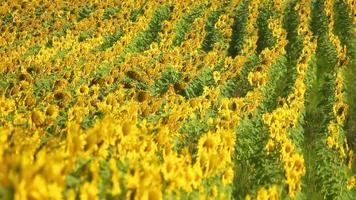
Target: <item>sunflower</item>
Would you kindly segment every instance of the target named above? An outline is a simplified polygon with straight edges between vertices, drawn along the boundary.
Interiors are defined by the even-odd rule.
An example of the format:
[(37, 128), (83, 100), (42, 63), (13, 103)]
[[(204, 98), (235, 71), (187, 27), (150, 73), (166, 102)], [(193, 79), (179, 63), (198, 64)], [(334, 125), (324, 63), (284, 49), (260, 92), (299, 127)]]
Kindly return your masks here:
[(178, 168), (179, 168), (179, 159), (174, 155), (169, 155), (164, 158), (164, 162), (161, 169), (161, 173), (162, 173), (165, 180), (172, 180), (176, 177)]
[(294, 163), (294, 170), (299, 173), (304, 174), (305, 172), (304, 159), (302, 155), (298, 154), (294, 154), (292, 159)]
[(46, 109), (46, 110), (45, 114), (50, 117), (55, 118), (58, 114), (59, 110), (58, 112), (58, 107), (54, 105), (49, 105)]
[(219, 72), (218, 71), (214, 71), (213, 74), (213, 80), (214, 78), (215, 82), (218, 82), (221, 78), (221, 76)]
[(33, 124), (37, 126), (41, 126), (45, 121), (45, 117), (43, 113), (42, 112), (38, 110), (34, 110), (31, 114), (31, 120)]
[(36, 101), (35, 97), (31, 94), (28, 94), (26, 97), (25, 102), (25, 106), (29, 108), (33, 107), (34, 105), (35, 107)]
[(217, 151), (220, 143), (220, 139), (219, 135), (210, 132), (204, 135), (199, 139), (198, 146), (197, 162), (206, 174), (212, 172), (212, 170), (216, 168), (218, 165), (216, 158), (218, 154), (218, 152)]
[(83, 85), (78, 89), (77, 94), (82, 95), (87, 95), (89, 92), (89, 87), (87, 85)]
[(356, 183), (356, 179), (355, 176), (352, 176), (348, 179), (347, 184), (347, 188), (350, 190), (354, 188)]
[(210, 151), (214, 149), (216, 149), (220, 141), (220, 137), (219, 136), (214, 134), (210, 132), (204, 135), (199, 139), (198, 146), (198, 152), (206, 151)]
[(265, 147), (265, 148), (267, 151), (269, 153), (273, 151), (275, 147), (275, 145), (274, 141), (270, 139), (269, 141), (268, 139), (268, 142)]
[(288, 158), (293, 151), (294, 151), (294, 147), (293, 143), (289, 140), (285, 141), (283, 144), (282, 142), (282, 147), (281, 151), (282, 155), (284, 158)]
[(225, 186), (232, 183), (232, 181), (234, 177), (234, 171), (232, 167), (230, 167), (232, 166), (228, 167), (225, 171), (222, 176), (222, 182)]

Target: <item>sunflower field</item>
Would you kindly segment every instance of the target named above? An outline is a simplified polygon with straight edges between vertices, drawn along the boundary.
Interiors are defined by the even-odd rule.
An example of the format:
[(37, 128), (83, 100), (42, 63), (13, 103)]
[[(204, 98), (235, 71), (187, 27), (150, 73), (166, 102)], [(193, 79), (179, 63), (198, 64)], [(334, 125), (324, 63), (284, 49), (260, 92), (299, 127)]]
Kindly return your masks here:
[(356, 200), (356, 166), (354, 153), (356, 149), (356, 0), (112, 0), (108, 1), (90, 0), (0, 0), (0, 199), (33, 200), (81, 199), (85, 200), (106, 199), (170, 200), (177, 199), (237, 199), (254, 200), (301, 199)]

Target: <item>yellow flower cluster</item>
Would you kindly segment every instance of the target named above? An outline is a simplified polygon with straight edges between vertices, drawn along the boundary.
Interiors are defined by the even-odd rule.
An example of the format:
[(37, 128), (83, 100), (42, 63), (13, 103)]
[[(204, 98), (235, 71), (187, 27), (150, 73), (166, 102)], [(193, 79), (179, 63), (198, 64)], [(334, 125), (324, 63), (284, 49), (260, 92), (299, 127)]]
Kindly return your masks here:
[[(262, 120), (268, 128), (267, 154), (278, 151), (285, 175), (284, 185), (259, 185), (255, 191), (246, 191), (246, 199), (281, 199), (288, 194), (293, 199), (301, 190), (301, 181), (306, 171), (303, 154), (290, 135), (290, 130), (301, 125), (299, 121), (304, 109), (305, 81), (309, 61), (316, 48), (316, 44), (308, 28), (311, 0), (301, 0), (296, 7), (300, 14), (298, 34), (303, 40), (302, 52), (297, 64), (296, 77), (292, 91), (287, 98), (281, 100), (280, 106), (268, 113), (258, 113), (267, 98), (274, 77), (270, 77), (270, 73), (279, 67), (279, 59), (287, 57), (288, 32), (283, 28), (287, 3), (283, 1), (204, 0), (188, 1), (165, 0), (89, 1), (40, 0), (28, 1), (3, 1), (0, 5), (0, 155), (0, 198), (9, 193), (10, 198), (18, 200), (35, 199), (145, 199), (149, 200), (174, 199), (226, 199), (233, 198), (240, 173), (237, 155), (241, 121), (248, 123)], [(348, 111), (342, 91), (343, 85), (342, 66), (347, 63), (346, 49), (332, 32), (333, 22), (332, 6), (334, 1), (325, 1), (329, 25), (329, 36), (338, 54), (338, 69), (336, 79), (335, 103), (333, 109), (335, 120), (330, 123), (327, 144), (330, 148), (337, 150), (342, 158), (352, 158), (352, 152), (345, 141), (339, 141), (340, 132)], [(231, 82), (233, 92), (239, 91), (232, 78), (250, 85), (245, 95), (236, 94), (226, 97), (222, 92)], [(264, 48), (259, 52), (261, 37), (264, 28), (268, 29), (275, 41), (273, 46)], [(237, 21), (239, 9), (245, 9), (246, 19), (242, 31), (233, 29)], [(237, 39), (241, 48), (236, 56), (229, 55), (230, 47)], [(355, 186), (355, 177), (351, 175), (347, 183), (350, 190)], [(249, 61), (256, 58), (258, 64), (247, 70)], [(271, 12), (267, 19), (259, 14), (263, 12)], [(243, 33), (243, 37), (235, 38), (236, 31)], [(256, 172), (252, 163), (250, 173)]]
[(335, 102), (333, 106), (333, 114), (335, 117), (335, 122), (334, 120), (329, 123), (328, 128), (329, 135), (326, 140), (328, 147), (334, 149), (339, 152), (340, 157), (343, 161), (346, 158), (348, 158), (348, 163), (346, 163), (349, 169), (350, 168), (351, 169), (353, 157), (353, 152), (349, 147), (346, 139), (345, 137), (344, 141), (340, 141), (340, 131), (342, 131), (342, 127), (344, 123), (345, 118), (348, 111), (348, 105), (345, 103), (344, 98), (342, 93), (343, 83), (342, 68), (337, 70), (336, 80), (335, 97)]
[[(162, 190), (179, 195), (178, 190), (190, 192), (196, 190), (202, 191), (201, 181), (210, 175), (222, 170), (221, 180), (224, 185), (231, 184), (234, 174), (231, 162), (231, 156), (224, 156), (225, 161), (217, 160), (222, 155), (232, 155), (234, 148), (234, 133), (221, 130), (206, 135), (216, 134), (220, 138), (217, 149), (209, 147), (209, 137), (207, 144), (199, 142), (198, 147), (199, 162), (193, 162), (189, 150), (185, 149), (179, 154), (173, 151), (174, 146), (172, 139), (176, 137), (177, 128), (197, 109), (205, 102), (210, 105), (210, 101), (199, 99), (183, 102), (182, 106), (177, 106), (176, 102), (185, 100), (170, 87), (161, 99), (154, 97), (143, 91), (126, 93), (124, 86), (120, 86), (100, 100), (102, 88), (107, 88), (124, 75), (143, 81), (151, 85), (155, 84), (149, 76), (161, 76), (160, 72), (165, 69), (167, 63), (173, 63), (178, 70), (182, 70), (182, 66), (191, 65), (186, 70), (187, 74), (198, 74), (195, 68), (205, 62), (212, 67), (219, 61), (218, 48), (208, 54), (191, 54), (192, 58), (184, 60), (184, 56), (198, 48), (204, 39), (205, 35), (193, 28), (182, 45), (173, 48), (172, 41), (174, 28), (186, 10), (195, 5), (204, 4), (198, 1), (192, 4), (186, 1), (174, 8), (171, 21), (164, 22), (162, 32), (158, 32), (163, 42), (152, 44), (144, 54), (127, 53), (123, 50), (134, 38), (136, 33), (145, 28), (158, 4), (167, 2), (150, 2), (144, 9), (144, 13), (134, 22), (128, 22), (126, 18), (130, 11), (141, 6), (145, 1), (106, 4), (95, 4), (96, 9), (87, 17), (73, 24), (63, 37), (53, 37), (52, 46), (45, 46), (46, 41), (37, 41), (38, 38), (24, 39), (25, 44), (8, 50), (2, 65), (13, 66), (33, 43), (43, 46), (35, 55), (30, 55), (21, 60), (22, 66), (31, 66), (32, 70), (42, 74), (56, 73), (64, 66), (71, 66), (75, 70), (65, 72), (60, 79), (54, 81), (53, 91), (45, 91), (42, 100), (34, 97), (36, 77), (25, 67), (21, 68), (20, 84), (10, 88), (10, 99), (3, 94), (1, 100), (1, 124), (5, 124), (1, 129), (1, 168), (1, 186), (15, 186), (15, 199), (62, 199), (64, 195), (70, 199), (74, 199), (79, 191), (81, 199), (97, 199), (99, 192), (98, 186), (101, 181), (99, 175), (101, 161), (109, 159), (109, 169), (111, 173), (111, 195), (118, 195), (122, 194), (122, 186), (119, 180), (124, 178), (124, 184), (127, 189), (127, 198), (146, 199), (162, 199)], [(91, 160), (87, 167), (88, 172), (91, 176), (90, 181), (84, 181), (76, 191), (72, 189), (63, 194), (66, 186), (66, 176), (75, 169), (79, 158)], [(159, 122), (156, 126), (143, 122), (139, 126), (138, 119), (139, 115), (149, 115), (156, 112), (164, 101), (168, 101), (173, 113), (165, 122)], [(109, 74), (91, 82), (83, 83), (97, 68), (98, 63), (104, 66), (115, 62), (115, 55), (126, 53), (125, 59), (119, 68), (112, 68)], [(94, 47), (101, 43), (106, 34), (113, 34), (120, 25), (126, 34), (107, 51), (92, 53)], [(46, 136), (45, 127), (57, 125), (59, 113), (66, 109), (68, 119), (64, 129), (55, 130), (56, 136)], [(83, 130), (81, 123), (97, 109), (106, 114), (106, 118), (98, 120), (89, 130)], [(100, 20), (105, 8), (114, 5), (121, 5), (122, 12), (114, 13), (109, 21)], [(219, 8), (212, 6), (204, 10), (203, 16), (195, 20), (192, 26), (204, 30), (204, 24), (210, 12)], [(71, 13), (59, 13), (61, 21), (56, 21), (55, 28), (59, 30), (64, 23), (75, 20)], [(149, 77), (131, 70), (136, 65), (152, 65), (152, 60), (155, 67), (146, 69)], [(20, 107), (25, 106), (29, 112), (15, 114), (14, 124), (8, 123), (5, 118)], [(81, 32), (86, 29), (94, 29), (94, 36), (82, 42), (77, 42)], [(117, 165), (117, 159), (129, 166), (129, 174), (122, 175)], [(50, 11), (61, 10), (61, 1), (44, 6)], [(232, 8), (229, 15), (220, 17), (220, 24), (224, 26), (227, 19), (231, 22)], [(11, 34), (7, 36), (5, 31), (6, 44), (10, 47), (15, 41)], [(51, 15), (47, 11), (39, 18), (44, 21), (50, 19)], [(152, 59), (162, 53), (164, 64)], [(53, 59), (59, 52), (68, 52), (60, 59)], [(2, 72), (16, 71), (16, 68), (1, 68)], [(230, 38), (229, 29), (227, 24), (225, 28), (226, 38)], [(74, 10), (80, 11), (80, 4), (73, 3)], [(74, 94), (66, 88), (74, 87)], [(35, 2), (26, 8), (36, 7)], [(23, 9), (21, 14), (26, 15), (27, 9)], [(100, 26), (93, 26), (99, 20)], [(48, 34), (41, 28), (42, 34)], [(162, 153), (162, 160), (157, 156)], [(86, 60), (83, 65), (80, 60)], [(28, 127), (26, 119), (29, 119)]]
[[(216, 133), (208, 133), (202, 136), (199, 140), (198, 144), (198, 148), (197, 161), (200, 167), (203, 171), (203, 175), (209, 177), (207, 176), (212, 176), (218, 172), (222, 170), (227, 169), (226, 166), (232, 165), (232, 156), (234, 151), (235, 139), (234, 133), (223, 130), (218, 129)], [(227, 183), (231, 182), (231, 178), (226, 179)], [(225, 155), (222, 159), (219, 155)]]
[[(343, 47), (338, 37), (334, 34), (333, 30), (334, 24), (334, 16), (333, 7), (335, 2), (333, 0), (329, 0), (324, 2), (325, 7), (325, 11), (328, 18), (328, 24), (329, 30), (328, 35), (330, 40), (334, 46), (338, 56), (337, 59), (336, 80), (334, 96), (335, 97), (335, 101), (333, 105), (333, 115), (336, 119), (329, 122), (328, 128), (328, 132), (329, 136), (327, 137), (326, 142), (329, 148), (334, 149), (339, 153), (342, 163), (347, 157), (348, 162), (345, 163), (350, 170), (352, 167), (353, 155), (353, 151), (349, 148), (348, 143), (346, 138), (340, 141), (340, 131), (343, 131), (343, 127), (345, 119), (349, 109), (349, 106), (345, 103), (343, 91), (344, 83), (343, 70), (348, 62), (348, 58), (346, 54), (346, 47)], [(355, 183), (353, 175), (349, 179), (347, 188), (351, 189)]]
[[(255, 198), (252, 199), (259, 200), (277, 200), (281, 199), (280, 196), (280, 192), (277, 186), (275, 185), (272, 186), (272, 187), (265, 189), (267, 188), (260, 188), (257, 193)], [(252, 198), (251, 199), (250, 195), (247, 195), (245, 199), (246, 200), (251, 200)]]
[(259, 9), (263, 2), (261, 2), (256, 0), (252, 0), (249, 2), (248, 11), (249, 14), (247, 20), (246, 34), (242, 51), (242, 55), (245, 56), (250, 55), (254, 52), (256, 48), (256, 44), (258, 39), (258, 34), (256, 30), (255, 32), (257, 24), (256, 23), (257, 19), (257, 15), (259, 11)]
[(347, 185), (347, 188), (350, 190), (354, 188), (356, 184), (356, 180), (355, 176), (350, 176), (352, 177), (349, 177)]
[[(301, 17), (301, 23), (299, 27), (298, 32), (303, 38), (304, 47), (303, 48), (302, 53), (298, 61), (297, 67), (298, 71), (293, 93), (289, 95), (286, 101), (283, 101), (283, 105), (275, 110), (271, 113), (267, 113), (263, 115), (263, 121), (269, 126), (270, 134), (270, 139), (266, 147), (267, 152), (272, 152), (275, 148), (275, 142), (281, 147), (280, 154), (281, 152), (281, 160), (283, 161), (286, 180), (285, 181), (288, 186), (288, 191), (290, 196), (295, 197), (297, 193), (301, 191), (301, 179), (305, 172), (305, 168), (303, 155), (299, 153), (294, 144), (292, 139), (288, 138), (288, 130), (297, 126), (299, 122), (299, 114), (304, 108), (304, 101), (305, 85), (304, 83), (305, 75), (310, 58), (316, 47), (315, 41), (313, 42), (311, 34), (307, 26), (307, 22), (310, 11), (308, 7), (300, 6), (300, 12), (304, 14)], [(303, 1), (301, 4), (309, 5), (310, 1)]]
[[(265, 74), (267, 73), (269, 68), (273, 65), (279, 56), (284, 55), (285, 55), (285, 48), (283, 48), (287, 45), (288, 41), (286, 39), (286, 32), (282, 27), (282, 19), (281, 17), (278, 19), (273, 19), (269, 20), (269, 24), (268, 25), (271, 30), (273, 30), (273, 35), (277, 40), (277, 44), (270, 50), (271, 49), (266, 49), (261, 52), (261, 57), (263, 61), (260, 66), (259, 66), (261, 70), (249, 73), (248, 78), (250, 84), (253, 85), (257, 85), (257, 87), (259, 87), (265, 85), (268, 81), (268, 76)], [(284, 15), (279, 15), (282, 16)]]
[[(355, 16), (356, 14), (356, 5), (355, 7), (356, 3), (355, 0), (348, 0), (346, 1), (348, 6), (349, 10), (351, 16)], [(353, 19), (353, 22), (355, 25), (356, 21), (356, 17), (351, 18)], [(354, 31), (355, 33), (355, 28)]]
[(346, 64), (347, 63), (346, 52), (346, 47), (343, 47), (339, 39), (334, 33), (334, 21), (335, 23), (334, 16), (334, 12), (333, 12), (335, 1), (333, 0), (328, 0), (324, 2), (325, 10), (326, 15), (328, 19), (328, 32), (329, 40), (331, 41), (335, 48), (337, 53), (338, 59), (338, 66), (340, 67)]

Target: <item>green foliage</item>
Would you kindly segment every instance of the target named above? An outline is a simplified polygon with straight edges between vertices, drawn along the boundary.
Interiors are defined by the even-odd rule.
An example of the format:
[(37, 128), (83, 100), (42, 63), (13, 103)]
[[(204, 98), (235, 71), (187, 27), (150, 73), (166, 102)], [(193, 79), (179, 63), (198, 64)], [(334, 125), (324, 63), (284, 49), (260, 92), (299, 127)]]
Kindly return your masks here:
[(194, 20), (202, 15), (205, 8), (205, 5), (200, 5), (191, 9), (187, 14), (183, 15), (182, 19), (177, 23), (175, 30), (175, 36), (173, 40), (173, 46), (180, 46), (181, 44), (185, 39), (185, 34), (190, 30), (191, 26), (191, 25), (194, 21)]
[(319, 120), (324, 126), (325, 131), (326, 129), (325, 127), (332, 118), (332, 106), (334, 102), (335, 74), (335, 68), (337, 61), (337, 54), (334, 47), (328, 39), (327, 33), (328, 31), (328, 27), (327, 25), (323, 2), (319, 1), (313, 1), (311, 20), (311, 28), (313, 32), (317, 37), (318, 45), (316, 51), (315, 68), (316, 66), (315, 72), (317, 75), (315, 81), (312, 86), (314, 91), (310, 94), (311, 99), (309, 101), (311, 105), (309, 112), (314, 111), (319, 114), (318, 115), (322, 114), (322, 121), (319, 117)]
[[(348, 64), (344, 66), (344, 84), (345, 90), (344, 94), (346, 102), (349, 106), (349, 111), (346, 118), (345, 123), (345, 130), (349, 144), (353, 151), (356, 152), (356, 137), (353, 136), (356, 131), (356, 104), (353, 102), (356, 102), (356, 65), (356, 37), (353, 31), (356, 24), (353, 24), (352, 17), (349, 13), (344, 11), (349, 9), (345, 1), (338, 0), (335, 1), (334, 10), (335, 16), (334, 31), (336, 35), (340, 38), (341, 43), (347, 47), (347, 55), (350, 60)], [(352, 170), (356, 173), (356, 167)]]
[(155, 11), (146, 29), (138, 33), (137, 35), (129, 45), (124, 49), (122, 53), (118, 56), (117, 61), (119, 63), (124, 60), (126, 53), (137, 53), (142, 52), (148, 49), (152, 42), (159, 42), (159, 32), (162, 27), (163, 22), (169, 18), (172, 10), (172, 7), (168, 5), (165, 5), (158, 7)]
[(11, 11), (9, 12), (4, 16), (3, 17), (2, 19), (3, 23), (4, 26), (8, 24), (13, 22), (13, 15)]
[(105, 114), (101, 111), (96, 111), (96, 112), (92, 114), (88, 114), (90, 115), (84, 117), (82, 121), (81, 126), (84, 130), (86, 130), (92, 127), (97, 119), (101, 119), (103, 118)]
[(285, 63), (287, 59), (284, 57), (279, 57), (274, 65), (272, 65), (269, 71), (269, 77), (274, 77), (261, 89), (265, 97), (256, 110), (254, 114), (245, 116), (236, 129), (237, 140), (235, 145), (236, 155), (235, 163), (241, 171), (237, 171), (235, 175), (234, 182), (239, 187), (235, 188), (234, 195), (240, 198), (244, 198), (246, 194), (246, 191), (257, 191), (260, 187), (264, 187), (266, 185), (277, 184), (284, 185), (281, 181), (284, 177), (283, 169), (279, 159), (279, 155), (275, 153), (268, 155), (267, 154), (264, 148), (268, 140), (269, 135), (267, 126), (263, 122), (261, 118), (263, 113), (274, 111), (277, 105), (276, 100), (278, 96), (278, 86), (285, 75), (286, 71)]
[(56, 62), (57, 59), (62, 59), (69, 53), (71, 49), (67, 48), (69, 49), (64, 49), (60, 50), (54, 55), (50, 58), (50, 60), (52, 63)]
[(111, 188), (111, 178), (112, 174), (109, 167), (109, 163), (105, 160), (101, 160), (100, 162), (99, 171), (100, 178), (99, 185), (99, 195), (100, 199), (106, 199), (109, 188)]
[(270, 48), (274, 46), (276, 42), (276, 38), (273, 36), (272, 32), (273, 31), (268, 28), (268, 19), (270, 19), (273, 15), (274, 14), (272, 10), (274, 8), (270, 8), (267, 6), (263, 6), (265, 7), (262, 7), (257, 18), (257, 21), (256, 21), (258, 29), (258, 33), (257, 48), (256, 50), (259, 55), (265, 48)]
[[(345, 166), (341, 161), (337, 152), (327, 146), (325, 141), (328, 133), (327, 127), (331, 120), (335, 120), (333, 113), (333, 106), (335, 102), (335, 98), (334, 94), (336, 82), (336, 73), (337, 54), (334, 47), (328, 39), (328, 28), (324, 8), (324, 1), (313, 1), (311, 20), (311, 28), (317, 39), (318, 44), (315, 56), (309, 66), (311, 74), (307, 77), (306, 110), (304, 130), (306, 139), (305, 138), (304, 150), (307, 164), (310, 168), (308, 171), (305, 179), (306, 187), (305, 193), (310, 197), (329, 199), (352, 199), (352, 195), (346, 187), (346, 183), (349, 173)], [(342, 142), (345, 135), (341, 128), (339, 138)]]
[[(346, 102), (349, 106), (349, 109), (348, 114), (346, 118), (345, 125), (345, 130), (350, 146), (355, 153), (356, 151), (356, 139), (355, 135), (356, 131), (356, 92), (356, 75), (355, 77), (356, 71), (356, 60), (353, 60), (346, 68), (344, 74), (345, 82), (344, 87), (345, 85), (345, 94), (344, 92)], [(354, 172), (356, 173), (356, 168), (353, 168)]]
[(44, 27), (48, 29), (49, 29), (53, 27), (55, 20), (54, 16), (53, 18), (52, 16), (51, 18), (46, 21), (45, 20)]
[(248, 8), (249, 1), (245, 0), (240, 4), (238, 6), (235, 12), (234, 23), (232, 27), (232, 36), (231, 40), (229, 44), (228, 55), (234, 57), (239, 54), (241, 50), (243, 47), (246, 26), (248, 14), (247, 10)]
[(284, 80), (284, 85), (283, 83), (280, 92), (282, 90), (281, 97), (285, 97), (292, 91), (296, 76), (297, 71), (296, 68), (298, 60), (301, 54), (302, 46), (303, 48), (302, 38), (298, 36), (297, 32), (299, 23), (299, 15), (295, 9), (297, 1), (289, 1), (285, 9), (285, 14), (283, 20), (283, 27), (287, 32), (287, 37), (288, 43), (285, 48), (286, 52), (287, 64), (286, 63), (287, 70), (286, 74), (288, 74)]
[(303, 47), (302, 38), (297, 34), (299, 23), (299, 15), (297, 11), (295, 10), (297, 3), (297, 1), (293, 0), (295, 1), (290, 1), (287, 5), (285, 10), (285, 14), (283, 18), (283, 28), (286, 29), (287, 33), (287, 37), (288, 43), (286, 47), (286, 55), (289, 61), (295, 65), (301, 53), (302, 47)]
[(274, 77), (262, 88), (262, 92), (264, 96), (264, 100), (261, 103), (256, 110), (257, 114), (261, 115), (266, 112), (270, 112), (274, 110), (277, 106), (278, 104), (277, 100), (278, 94), (281, 91), (278, 89), (283, 83), (283, 78), (287, 75), (286, 72), (286, 59), (283, 55), (277, 59), (276, 63), (272, 66), (268, 73), (268, 77)]
[(64, 23), (64, 24), (59, 30), (52, 33), (51, 35), (53, 35), (50, 37), (65, 37), (67, 33), (67, 31), (71, 29), (73, 26), (73, 24), (66, 22), (68, 23)]
[(94, 34), (96, 29), (94, 28), (90, 28), (82, 32), (79, 36), (78, 41), (81, 42), (82, 42), (90, 38), (92, 38), (93, 34)]
[(94, 79), (98, 79), (102, 77), (103, 77), (109, 73), (112, 67), (113, 66), (107, 63), (103, 63), (100, 67), (99, 65), (95, 71), (93, 71), (93, 73), (89, 76)]
[[(274, 184), (279, 185), (284, 185), (285, 173), (280, 158), (279, 153), (274, 152), (266, 156), (266, 153), (262, 154), (260, 154), (260, 159), (258, 162), (254, 162), (255, 171), (252, 180), (254, 183), (253, 187), (255, 191), (261, 187), (269, 187)], [(287, 196), (286, 194), (283, 196)]]
[(88, 17), (95, 9), (95, 7), (93, 6), (87, 5), (85, 5), (81, 7), (79, 11), (79, 15), (77, 19), (78, 22)]
[(181, 78), (182, 77), (182, 73), (181, 73), (176, 70), (172, 68), (168, 68), (168, 69), (164, 71), (161, 78), (155, 81), (155, 82), (151, 90), (151, 93), (156, 96), (165, 93), (168, 89), (169, 85), (177, 83)]
[(218, 41), (219, 39), (219, 31), (215, 26), (220, 16), (223, 12), (225, 8), (226, 5), (222, 5), (217, 11), (213, 11), (208, 17), (205, 25), (206, 35), (201, 46), (202, 50), (203, 50), (206, 52), (212, 50), (214, 43)]
[(37, 100), (41, 99), (43, 96), (43, 95), (52, 90), (53, 85), (55, 80), (56, 80), (57, 76), (56, 74), (48, 74), (50, 75), (43, 76), (37, 79), (34, 84), (33, 91), (34, 94)]
[(327, 139), (324, 137), (318, 142), (317, 151), (317, 156), (315, 157), (317, 164), (318, 162), (317, 169), (317, 178), (319, 187), (323, 195), (324, 199), (337, 199), (344, 200), (353, 199), (350, 191), (346, 188), (348, 175), (346, 165), (345, 167), (339, 159), (338, 152), (328, 148), (324, 142)]
[(112, 47), (124, 34), (123, 30), (120, 28), (118, 28), (114, 33), (110, 35), (104, 36), (103, 43), (99, 46), (93, 49), (94, 52), (99, 51), (103, 51), (107, 50), (107, 49)]
[(167, 118), (171, 113), (171, 109), (169, 109), (166, 102), (164, 102), (163, 104), (162, 102), (162, 106), (159, 109), (159, 110), (145, 118), (147, 121), (148, 122), (152, 123), (156, 123), (160, 120), (163, 120)]
[(238, 88), (238, 83), (241, 82), (241, 78), (239, 76), (235, 76), (235, 77), (230, 78), (221, 88), (220, 92), (222, 97), (233, 97), (237, 88)]
[(260, 117), (249, 118), (245, 117), (239, 124), (236, 130), (237, 139), (235, 146), (236, 156), (235, 163), (239, 170), (236, 169), (234, 181), (236, 187), (234, 191), (234, 195), (238, 199), (244, 198), (248, 191), (256, 191), (261, 187), (274, 184), (283, 184), (284, 174), (282, 166), (278, 156), (275, 152), (269, 155), (268, 156), (264, 148), (268, 140), (268, 129), (263, 123)]
[(356, 38), (354, 32), (355, 24), (353, 24), (352, 16), (350, 15), (350, 11), (346, 12), (344, 12), (348, 10), (348, 7), (345, 1), (341, 0), (336, 0), (334, 6), (334, 20), (335, 18), (334, 27), (334, 32), (339, 38), (342, 44), (346, 46), (347, 48), (347, 53), (349, 57), (353, 60), (355, 60), (356, 58)]
[(77, 160), (77, 163), (74, 170), (66, 176), (66, 191), (70, 190), (68, 189), (73, 189), (78, 192), (80, 184), (88, 177), (82, 177), (82, 172), (84, 172), (92, 160), (92, 158), (86, 159), (81, 158)]
[(260, 60), (258, 56), (254, 54), (249, 57), (247, 62), (243, 65), (241, 73), (241, 76), (236, 76), (228, 80), (226, 84), (221, 88), (221, 95), (224, 97), (242, 97), (246, 95), (249, 90), (250, 92), (253, 88), (250, 84), (248, 80), (248, 74), (258, 67), (260, 63)]
[(7, 200), (15, 199), (14, 198), (14, 188), (10, 187), (0, 187), (0, 199)]
[(176, 140), (181, 142), (175, 144), (175, 149), (178, 151), (184, 147), (188, 146), (189, 149), (192, 156), (193, 161), (194, 160), (196, 159), (198, 142), (200, 137), (202, 134), (207, 132), (208, 130), (208, 125), (206, 120), (201, 118), (196, 114), (190, 118), (186, 120), (186, 121), (180, 129), (179, 128), (180, 137), (185, 138), (182, 140)]
[(61, 128), (65, 127), (66, 123), (67, 125), (68, 115), (68, 109), (66, 108), (67, 109), (60, 110), (59, 114), (56, 119), (55, 124), (56, 127)]
[(333, 74), (327, 74), (325, 77), (325, 82), (320, 91), (321, 92), (323, 97), (317, 107), (321, 110), (323, 115), (324, 115), (324, 119), (323, 123), (324, 127), (324, 131), (322, 132), (327, 132), (327, 125), (331, 120), (335, 119), (335, 116), (333, 114), (333, 106), (335, 102), (335, 96), (333, 95), (335, 92), (335, 86), (336, 80), (335, 82), (336, 76)]
[(324, 7), (324, 1), (318, 0), (312, 0), (311, 15), (310, 21), (311, 19), (310, 26), (311, 30), (316, 37), (319, 37), (328, 33), (328, 29), (325, 12)]
[(145, 1), (145, 3), (141, 6), (137, 8), (132, 10), (130, 15), (129, 20), (135, 22), (137, 21), (138, 17), (144, 13), (144, 6), (145, 6), (147, 1)]
[(40, 17), (45, 11), (45, 7), (42, 5), (38, 5), (40, 6), (36, 7), (35, 11), (35, 15), (38, 17)]
[(215, 81), (213, 77), (213, 72), (211, 69), (207, 68), (203, 68), (197, 78), (188, 83), (188, 85), (186, 89), (184, 90), (183, 95), (184, 97), (188, 99), (196, 97), (202, 95), (204, 90), (204, 86), (211, 86), (215, 84)]
[(239, 124), (236, 130), (236, 134), (238, 139), (235, 144), (236, 154), (236, 162), (255, 162), (259, 160), (259, 156), (258, 152), (264, 152), (264, 147), (267, 141), (268, 137), (268, 130), (263, 126), (263, 122), (258, 119), (250, 119), (246, 117)]
[(121, 11), (122, 7), (121, 9), (121, 6), (116, 6), (114, 7), (109, 7), (105, 9), (102, 17), (103, 20), (107, 20), (111, 18), (112, 16), (113, 15), (114, 15), (120, 11)]
[(41, 46), (39, 45), (35, 45), (29, 48), (28, 49), (24, 54), (22, 57), (24, 59), (25, 59), (30, 56), (34, 56), (38, 54), (41, 48)]

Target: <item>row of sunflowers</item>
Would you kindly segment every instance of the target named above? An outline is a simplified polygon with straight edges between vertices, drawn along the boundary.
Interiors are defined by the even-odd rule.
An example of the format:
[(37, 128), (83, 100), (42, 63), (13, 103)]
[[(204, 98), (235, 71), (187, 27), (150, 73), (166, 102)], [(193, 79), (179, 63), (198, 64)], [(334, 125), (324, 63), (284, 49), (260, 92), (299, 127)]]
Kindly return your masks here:
[(294, 199), (354, 199), (356, 195), (356, 170), (353, 153), (356, 149), (356, 31), (356, 0), (170, 0), (80, 1), (48, 0), (3, 0), (0, 4), (0, 180), (0, 199), (150, 199), (255, 199), (259, 200)]

